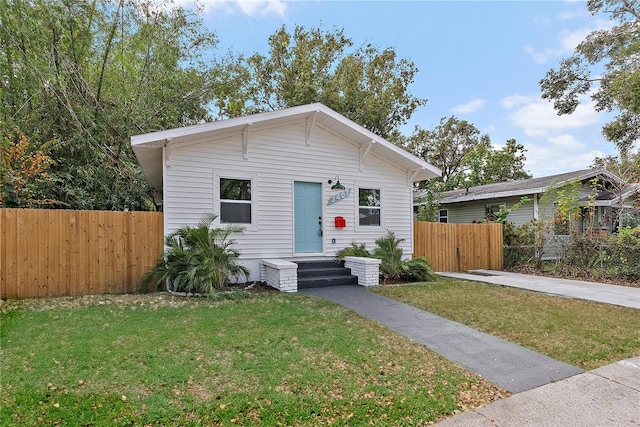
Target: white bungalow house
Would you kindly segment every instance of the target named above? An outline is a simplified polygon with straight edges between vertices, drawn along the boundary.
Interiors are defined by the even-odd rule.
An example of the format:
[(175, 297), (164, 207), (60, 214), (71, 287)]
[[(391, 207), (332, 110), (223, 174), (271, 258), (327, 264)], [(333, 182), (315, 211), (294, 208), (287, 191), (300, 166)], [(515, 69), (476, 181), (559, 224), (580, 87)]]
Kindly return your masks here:
[[(233, 236), (240, 254), (240, 262), (252, 271), (249, 280), (264, 281), (282, 291), (298, 290), (298, 267), (305, 261), (333, 261), (335, 254), (355, 241), (373, 249), (375, 240), (391, 231), (404, 240), (402, 246), (404, 258), (411, 258), (413, 250), (413, 183), (441, 175), (438, 169), (323, 105), (317, 103), (197, 125), (132, 136), (132, 147), (159, 204), (163, 204), (165, 236), (182, 226), (196, 224), (206, 212), (219, 215), (214, 225), (239, 224), (245, 227), (244, 233)], [(349, 259), (346, 266), (362, 285), (377, 284), (377, 259)]]
[[(462, 223), (479, 222), (497, 212), (502, 205), (510, 209), (524, 197), (530, 198), (531, 202), (522, 205), (508, 215), (507, 222), (512, 222), (516, 225), (520, 225), (533, 219), (552, 218), (554, 207), (553, 202), (545, 206), (540, 205), (542, 197), (550, 188), (558, 188), (575, 180), (579, 183), (578, 190), (580, 195), (578, 203), (584, 213), (574, 226), (581, 230), (595, 229), (610, 233), (616, 230), (618, 226), (637, 222), (637, 211), (632, 207), (640, 198), (640, 184), (630, 184), (613, 174), (603, 169), (585, 169), (550, 176), (490, 184), (445, 192), (440, 202), (439, 222)], [(415, 196), (414, 204), (418, 206), (423, 195), (418, 191)], [(554, 232), (562, 234), (564, 229), (560, 227)]]

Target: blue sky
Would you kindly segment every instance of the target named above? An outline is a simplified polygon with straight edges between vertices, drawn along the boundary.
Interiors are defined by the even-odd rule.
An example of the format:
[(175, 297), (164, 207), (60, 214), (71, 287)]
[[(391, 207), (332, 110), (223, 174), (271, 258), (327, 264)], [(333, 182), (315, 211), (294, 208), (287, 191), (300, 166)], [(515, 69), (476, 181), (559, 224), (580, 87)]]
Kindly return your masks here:
[(409, 90), (416, 96), (428, 99), (427, 105), (416, 112), (403, 131), (408, 136), (416, 125), (431, 130), (444, 117), (454, 116), (472, 123), (498, 147), (513, 137), (525, 146), (527, 161), (525, 167), (535, 178), (588, 167), (596, 156), (616, 153), (615, 147), (601, 136), (601, 126), (610, 117), (605, 113), (597, 113), (588, 99), (570, 116), (557, 116), (550, 103), (540, 98), (539, 81), (550, 68), (555, 68), (591, 30), (612, 26), (606, 18), (590, 16), (583, 1), (257, 1), (219, 1), (205, 0), (204, 23), (219, 36), (219, 49), (247, 54), (268, 52), (268, 37), (285, 24), (290, 32), (298, 25), (328, 29), (339, 28), (358, 46), (368, 42), (381, 49), (392, 46), (400, 57), (413, 61), (419, 70)]

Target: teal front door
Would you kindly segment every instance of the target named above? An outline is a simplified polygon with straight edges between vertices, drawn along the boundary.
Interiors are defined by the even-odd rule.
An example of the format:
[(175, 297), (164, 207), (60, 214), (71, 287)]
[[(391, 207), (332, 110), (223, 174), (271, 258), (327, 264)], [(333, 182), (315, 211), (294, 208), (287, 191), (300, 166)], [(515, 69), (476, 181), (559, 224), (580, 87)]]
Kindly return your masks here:
[(322, 205), (321, 201), (322, 193), (322, 188), (320, 183), (301, 182), (294, 182), (294, 189), (295, 253), (318, 253), (322, 252)]

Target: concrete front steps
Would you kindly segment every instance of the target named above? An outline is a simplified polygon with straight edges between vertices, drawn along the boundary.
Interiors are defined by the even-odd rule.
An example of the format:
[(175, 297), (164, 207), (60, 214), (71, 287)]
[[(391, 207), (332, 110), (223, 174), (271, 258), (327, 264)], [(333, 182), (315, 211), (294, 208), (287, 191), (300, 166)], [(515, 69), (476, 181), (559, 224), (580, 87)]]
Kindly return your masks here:
[(320, 260), (316, 261), (298, 261), (294, 262), (298, 265), (297, 273), (298, 281), (298, 289), (306, 289), (335, 286), (354, 285), (358, 285), (358, 277), (351, 274), (351, 269), (344, 267), (344, 262), (337, 263), (333, 260)]

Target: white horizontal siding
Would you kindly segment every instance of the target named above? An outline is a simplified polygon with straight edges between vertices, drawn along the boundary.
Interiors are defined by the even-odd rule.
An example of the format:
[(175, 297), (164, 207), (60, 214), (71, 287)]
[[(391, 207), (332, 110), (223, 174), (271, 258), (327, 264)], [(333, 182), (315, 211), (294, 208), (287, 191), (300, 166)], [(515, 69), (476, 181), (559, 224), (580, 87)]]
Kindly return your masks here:
[[(372, 251), (376, 239), (386, 234), (388, 230), (395, 232), (397, 237), (405, 239), (402, 245), (405, 258), (412, 254), (412, 198), (411, 187), (407, 182), (407, 172), (371, 154), (366, 158), (361, 171), (359, 163), (359, 147), (317, 127), (312, 130), (309, 145), (305, 144), (305, 124), (294, 124), (277, 129), (249, 132), (247, 158), (242, 157), (242, 134), (231, 135), (225, 138), (172, 147), (164, 182), (164, 196), (165, 234), (185, 225), (197, 223), (205, 212), (219, 212), (219, 203), (215, 198), (215, 175), (254, 178), (252, 198), (255, 211), (255, 223), (248, 227), (243, 234), (233, 236), (237, 243), (235, 247), (240, 251), (242, 263), (254, 271), (251, 280), (258, 280), (257, 260), (265, 258), (292, 258), (294, 254), (293, 186), (295, 181), (322, 183), (323, 227), (323, 256), (331, 256), (353, 242), (364, 243)], [(382, 189), (382, 227), (358, 227), (358, 187)], [(337, 174), (345, 188), (354, 188), (349, 197), (327, 206), (328, 197), (337, 192), (330, 190), (329, 179), (334, 180)], [(344, 228), (336, 228), (333, 221), (336, 216), (344, 216), (348, 225)]]

